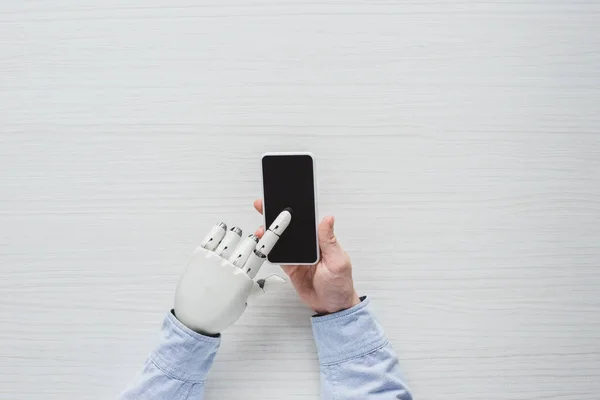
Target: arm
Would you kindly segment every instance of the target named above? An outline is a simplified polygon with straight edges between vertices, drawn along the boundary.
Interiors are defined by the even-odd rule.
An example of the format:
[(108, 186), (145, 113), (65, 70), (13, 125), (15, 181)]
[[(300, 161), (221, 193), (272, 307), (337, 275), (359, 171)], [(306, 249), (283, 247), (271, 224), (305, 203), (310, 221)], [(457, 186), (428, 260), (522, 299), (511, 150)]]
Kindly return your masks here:
[(234, 323), (241, 315), (250, 301), (285, 280), (276, 276), (272, 276), (256, 281), (252, 280), (263, 263), (267, 255), (290, 222), (291, 214), (284, 210), (274, 223), (276, 231), (269, 229), (265, 234), (263, 229), (255, 233), (265, 236), (260, 240), (255, 234), (241, 241), (242, 230), (236, 227), (228, 231), (224, 222), (214, 226), (192, 256), (176, 290), (174, 310), (166, 316), (163, 323), (158, 346), (149, 356), (137, 383), (121, 395), (121, 400), (183, 400), (188, 399), (201, 400), (204, 396), (204, 384), (220, 343), (220, 332)]
[[(334, 217), (325, 217), (318, 226), (318, 236), (321, 258), (317, 264), (312, 266), (294, 266), (286, 265), (282, 267), (289, 276), (300, 298), (310, 307), (321, 316), (313, 317), (312, 324), (321, 367), (322, 400), (385, 400), (389, 399), (412, 400), (412, 396), (402, 381), (397, 358), (383, 332), (370, 310), (368, 298), (359, 299), (354, 287), (351, 261), (334, 234)], [(258, 199), (254, 205), (257, 211), (262, 213), (263, 207), (262, 200)]]
[(139, 377), (137, 383), (120, 395), (120, 400), (158, 400), (187, 399), (202, 400), (204, 396), (204, 382), (213, 363), (218, 348), (220, 344), (220, 337), (211, 337), (202, 335), (189, 329), (176, 319), (171, 311), (164, 319), (160, 334), (159, 343), (149, 356)]
[(352, 308), (329, 315), (313, 317), (312, 322), (314, 335), (321, 367), (321, 396), (323, 400), (386, 400), (391, 399), (412, 400), (411, 394), (403, 382), (397, 358), (381, 327), (374, 317), (369, 305), (369, 299), (362, 297), (362, 302)]

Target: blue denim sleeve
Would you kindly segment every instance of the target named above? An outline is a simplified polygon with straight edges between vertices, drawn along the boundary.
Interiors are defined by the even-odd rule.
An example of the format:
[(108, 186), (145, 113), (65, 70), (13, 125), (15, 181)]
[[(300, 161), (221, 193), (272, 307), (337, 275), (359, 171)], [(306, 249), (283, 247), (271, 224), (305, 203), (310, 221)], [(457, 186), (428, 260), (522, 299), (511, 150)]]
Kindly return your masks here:
[(220, 343), (220, 337), (208, 337), (197, 333), (186, 327), (170, 312), (164, 319), (158, 345), (146, 360), (143, 370), (135, 384), (120, 396), (120, 400), (162, 400), (185, 399), (202, 400), (204, 396), (204, 383), (214, 359)]
[(412, 400), (412, 396), (402, 377), (398, 360), (380, 325), (376, 320), (369, 306), (369, 299), (363, 298), (361, 303), (350, 309), (333, 314), (313, 317), (312, 321), (313, 331), (319, 357), (321, 374), (321, 400), (387, 400), (391, 399)]

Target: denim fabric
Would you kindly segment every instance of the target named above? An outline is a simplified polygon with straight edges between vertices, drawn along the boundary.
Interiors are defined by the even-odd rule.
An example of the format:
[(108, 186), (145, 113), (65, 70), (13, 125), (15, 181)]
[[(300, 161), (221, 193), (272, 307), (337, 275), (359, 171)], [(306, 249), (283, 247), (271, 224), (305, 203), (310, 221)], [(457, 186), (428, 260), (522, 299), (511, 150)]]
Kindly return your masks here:
[[(412, 400), (412, 396), (403, 381), (397, 358), (382, 329), (371, 312), (368, 299), (364, 298), (360, 304), (350, 309), (333, 314), (313, 317), (312, 324), (321, 369), (321, 400), (378, 400), (389, 399)], [(120, 396), (121, 400), (143, 399), (154, 400), (202, 400), (204, 396), (204, 383), (211, 367), (220, 344), (220, 337), (209, 337), (193, 332), (176, 319), (171, 311), (165, 318), (163, 323), (158, 346), (149, 356), (137, 382)]]

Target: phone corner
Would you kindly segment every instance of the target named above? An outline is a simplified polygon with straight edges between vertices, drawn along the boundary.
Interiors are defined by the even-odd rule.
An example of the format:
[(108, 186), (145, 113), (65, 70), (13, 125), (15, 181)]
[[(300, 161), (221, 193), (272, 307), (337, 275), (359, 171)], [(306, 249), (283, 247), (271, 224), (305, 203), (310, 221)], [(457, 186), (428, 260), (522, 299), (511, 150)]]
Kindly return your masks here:
[(311, 265), (315, 265), (316, 264), (320, 261), (321, 257), (320, 250), (319, 246), (317, 246), (316, 259)]

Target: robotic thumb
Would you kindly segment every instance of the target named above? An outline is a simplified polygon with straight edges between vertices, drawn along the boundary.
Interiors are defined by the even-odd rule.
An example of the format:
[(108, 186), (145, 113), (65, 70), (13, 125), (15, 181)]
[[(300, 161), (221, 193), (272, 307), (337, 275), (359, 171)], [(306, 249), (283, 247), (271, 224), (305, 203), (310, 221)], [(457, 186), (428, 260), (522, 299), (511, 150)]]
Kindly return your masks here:
[(262, 279), (260, 279), (254, 282), (251, 292), (248, 298), (248, 303), (251, 303), (259, 297), (263, 295), (264, 293), (271, 292), (280, 286), (286, 283), (286, 280), (279, 276), (274, 274)]

